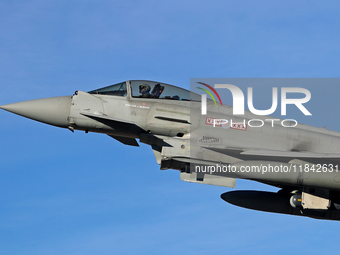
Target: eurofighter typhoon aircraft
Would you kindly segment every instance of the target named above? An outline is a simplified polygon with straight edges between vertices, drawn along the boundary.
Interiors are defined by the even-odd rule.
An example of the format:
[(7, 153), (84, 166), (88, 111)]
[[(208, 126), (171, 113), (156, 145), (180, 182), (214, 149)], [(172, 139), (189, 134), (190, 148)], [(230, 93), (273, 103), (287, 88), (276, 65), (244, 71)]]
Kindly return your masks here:
[[(265, 121), (270, 116), (258, 116), (246, 110), (243, 116), (233, 116), (233, 107), (221, 104), (217, 108), (216, 103), (190, 91), (175, 86), (151, 81), (134, 80), (120, 83), (88, 92), (76, 91), (74, 95), (33, 100), (0, 106), (4, 110), (41, 122), (73, 131), (77, 130), (107, 134), (123, 144), (131, 146), (139, 146), (138, 141), (150, 145), (162, 170), (169, 169), (179, 170), (182, 181), (230, 187), (234, 188), (237, 178), (252, 180), (280, 188), (279, 192), (247, 191), (232, 191), (222, 194), (221, 198), (231, 204), (255, 210), (310, 217), (319, 219), (340, 220), (340, 174), (338, 170), (340, 162), (340, 133), (324, 129), (271, 118), (271, 122)], [(263, 123), (259, 126), (248, 121), (253, 119)], [(203, 100), (206, 104), (207, 111), (203, 113)], [(202, 89), (211, 86), (201, 83)]]

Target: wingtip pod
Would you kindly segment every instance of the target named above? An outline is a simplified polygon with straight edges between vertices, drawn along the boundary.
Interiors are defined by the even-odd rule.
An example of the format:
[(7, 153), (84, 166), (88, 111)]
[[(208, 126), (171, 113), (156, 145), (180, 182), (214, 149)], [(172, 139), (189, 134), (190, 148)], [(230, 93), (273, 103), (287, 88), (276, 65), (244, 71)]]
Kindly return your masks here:
[(220, 196), (223, 200), (233, 205), (253, 210), (267, 212), (284, 214), (309, 217), (317, 219), (331, 220), (335, 220), (340, 221), (340, 211), (332, 209), (326, 210), (319, 210), (298, 208), (294, 208), (290, 203), (290, 199), (292, 194), (280, 191), (276, 193), (272, 192), (259, 191), (249, 190), (238, 190), (224, 193)]
[(222, 199), (227, 202), (234, 205), (249, 209), (269, 212), (284, 213), (288, 214), (293, 212), (293, 208), (290, 207), (289, 201), (289, 197), (285, 197), (280, 194), (272, 192), (257, 191), (251, 190), (238, 190), (236, 191), (232, 191), (224, 193), (221, 196)]

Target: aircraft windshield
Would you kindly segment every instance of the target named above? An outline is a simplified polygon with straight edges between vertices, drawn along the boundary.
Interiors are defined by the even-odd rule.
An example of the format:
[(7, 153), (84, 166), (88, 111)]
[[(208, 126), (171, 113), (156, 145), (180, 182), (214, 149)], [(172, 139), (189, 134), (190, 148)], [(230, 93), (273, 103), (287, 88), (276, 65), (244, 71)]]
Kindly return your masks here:
[(123, 83), (120, 83), (109, 86), (99, 89), (88, 92), (88, 93), (93, 94), (109, 95), (118, 96), (125, 96), (127, 95), (126, 82), (121, 82)]
[(148, 81), (132, 81), (130, 82), (131, 86), (131, 89), (132, 97), (143, 98), (156, 98), (163, 99), (178, 100), (182, 100), (189, 101), (190, 99), (190, 92), (184, 89), (170, 85), (166, 84)]

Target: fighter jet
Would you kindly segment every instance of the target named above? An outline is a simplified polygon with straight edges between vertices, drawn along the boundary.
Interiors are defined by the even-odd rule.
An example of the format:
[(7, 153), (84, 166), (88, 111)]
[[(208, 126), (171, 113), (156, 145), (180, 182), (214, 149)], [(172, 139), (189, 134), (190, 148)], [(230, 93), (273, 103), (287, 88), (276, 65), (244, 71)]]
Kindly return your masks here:
[[(216, 102), (207, 100), (207, 113), (202, 115), (202, 96), (184, 89), (164, 83), (141, 80), (131, 80), (87, 92), (77, 90), (74, 95), (33, 100), (0, 106), (4, 110), (47, 124), (75, 131), (93, 132), (106, 134), (123, 144), (131, 146), (139, 146), (138, 142), (150, 145), (161, 170), (170, 169), (179, 170), (182, 181), (235, 188), (236, 179), (248, 179), (280, 188), (278, 192), (248, 191), (230, 191), (221, 195), (222, 199), (234, 205), (255, 210), (309, 217), (319, 219), (340, 220), (340, 174), (338, 170), (340, 162), (340, 133), (310, 126), (287, 122), (282, 126), (282, 120), (278, 119), (268, 122), (268, 116), (258, 116), (246, 111), (242, 117), (233, 115), (233, 107), (221, 104), (216, 108)], [(249, 124), (249, 119), (256, 119), (264, 124), (259, 128)], [(225, 122), (233, 118), (234, 122)]]

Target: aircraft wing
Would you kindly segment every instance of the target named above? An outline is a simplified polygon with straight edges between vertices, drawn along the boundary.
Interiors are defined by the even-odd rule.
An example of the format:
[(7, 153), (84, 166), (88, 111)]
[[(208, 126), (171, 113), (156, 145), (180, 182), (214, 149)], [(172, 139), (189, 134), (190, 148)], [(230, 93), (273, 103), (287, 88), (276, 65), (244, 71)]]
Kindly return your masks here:
[(118, 141), (126, 145), (132, 146), (139, 147), (139, 145), (135, 138), (130, 138), (118, 136), (110, 135), (109, 136)]
[(111, 127), (117, 131), (125, 131), (123, 132), (129, 131), (135, 134), (147, 132), (141, 128), (133, 122), (131, 121), (123, 120), (105, 115), (101, 114), (86, 113), (82, 112), (80, 114), (89, 118), (93, 119), (106, 125)]
[(129, 124), (134, 124), (134, 122), (130, 121), (123, 120), (116, 118), (111, 117), (106, 115), (101, 114), (87, 113), (83, 112), (79, 114), (96, 120), (116, 122), (120, 123)]

